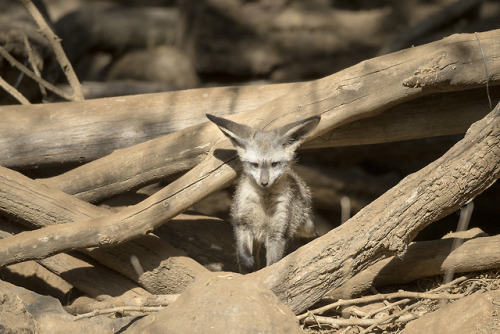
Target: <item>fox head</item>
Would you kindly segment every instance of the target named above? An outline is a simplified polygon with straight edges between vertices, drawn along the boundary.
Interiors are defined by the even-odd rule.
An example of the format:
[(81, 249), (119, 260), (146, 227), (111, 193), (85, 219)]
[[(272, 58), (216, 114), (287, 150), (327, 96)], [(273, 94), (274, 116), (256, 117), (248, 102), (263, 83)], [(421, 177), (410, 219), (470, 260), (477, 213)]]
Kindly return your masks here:
[(290, 166), (294, 159), (296, 150), (311, 131), (315, 129), (320, 120), (320, 116), (315, 116), (296, 122), (288, 124), (276, 129), (268, 130), (257, 129), (222, 118), (213, 115), (207, 114), (207, 118), (218, 126), (223, 133), (229, 138), (236, 149), (239, 157), (243, 165), (243, 171), (252, 177), (256, 184), (263, 188), (271, 187)]

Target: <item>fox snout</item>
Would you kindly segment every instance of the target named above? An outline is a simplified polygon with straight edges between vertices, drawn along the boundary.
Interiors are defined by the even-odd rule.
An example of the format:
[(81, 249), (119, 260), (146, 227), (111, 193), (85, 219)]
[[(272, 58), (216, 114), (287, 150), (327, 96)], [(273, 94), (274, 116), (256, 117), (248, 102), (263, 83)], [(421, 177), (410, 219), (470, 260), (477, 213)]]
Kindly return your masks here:
[(260, 174), (259, 180), (258, 181), (259, 185), (265, 188), (269, 186), (269, 169), (267, 168), (262, 168)]

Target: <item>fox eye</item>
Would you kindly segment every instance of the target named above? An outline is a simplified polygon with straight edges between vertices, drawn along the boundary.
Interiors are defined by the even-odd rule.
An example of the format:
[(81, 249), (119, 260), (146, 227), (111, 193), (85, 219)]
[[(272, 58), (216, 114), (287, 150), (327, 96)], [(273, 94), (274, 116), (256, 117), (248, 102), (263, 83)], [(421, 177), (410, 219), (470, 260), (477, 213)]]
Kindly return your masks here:
[(254, 162), (252, 163), (250, 163), (253, 168), (258, 168), (259, 166), (259, 164)]
[(271, 165), (273, 167), (275, 167), (279, 165), (279, 162), (272, 162)]

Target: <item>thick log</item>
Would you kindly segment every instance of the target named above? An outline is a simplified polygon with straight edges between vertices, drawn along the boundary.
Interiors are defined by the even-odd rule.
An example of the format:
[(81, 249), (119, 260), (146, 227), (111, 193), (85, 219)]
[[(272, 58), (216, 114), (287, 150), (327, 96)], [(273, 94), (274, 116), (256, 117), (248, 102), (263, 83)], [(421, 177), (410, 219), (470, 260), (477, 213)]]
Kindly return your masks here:
[[(389, 106), (433, 91), (474, 86), (483, 79), (480, 70), (484, 70), (483, 58), (474, 35), (456, 35), (444, 40), (371, 60), (321, 80), (304, 83), (293, 92), (263, 106), (255, 111), (236, 115), (235, 119), (268, 127), (322, 112), (322, 119), (315, 135), (325, 135), (334, 127), (377, 114)], [(133, 170), (136, 174), (150, 153), (163, 157), (160, 146), (175, 143), (189, 150), (201, 143), (205, 144), (219, 140), (212, 154), (202, 163), (164, 189), (140, 203), (111, 216), (91, 221), (70, 224), (66, 227), (56, 226), (47, 227), (45, 231), (36, 231), (28, 233), (57, 239), (38, 247), (31, 255), (9, 250), (10, 255), (1, 259), (7, 263), (31, 256), (42, 257), (63, 250), (95, 246), (112, 245), (146, 233), (174, 217), (194, 203), (233, 180), (236, 174), (231, 164), (235, 163), (235, 155), (230, 144), (214, 126), (205, 123), (137, 146), (133, 152), (122, 150), (120, 155), (108, 160), (104, 170), (113, 172), (112, 178), (121, 176), (124, 171)], [(494, 47), (495, 37), (498, 31), (479, 34), (484, 50), (488, 46)], [(108, 174), (98, 174), (95, 169), (91, 179), (112, 183)], [(498, 80), (500, 74), (498, 62), (494, 62), (490, 70), (492, 80)], [(88, 184), (76, 175), (66, 184)], [(140, 179), (145, 174), (159, 175), (159, 170), (154, 169), (135, 176)], [(465, 49), (470, 53), (467, 61), (461, 60)], [(12, 238), (24, 239), (20, 235), (3, 240), (5, 244)], [(366, 85), (364, 80), (380, 84)], [(417, 55), (430, 55), (423, 59)]]
[(373, 286), (378, 287), (396, 284), (404, 284), (420, 278), (444, 274), (448, 269), (456, 273), (461, 273), (478, 271), (497, 268), (500, 266), (500, 235), (488, 237), (477, 237), (466, 241), (458, 248), (452, 249), (454, 240), (450, 238), (439, 240), (423, 241), (410, 244), (408, 249), (402, 257), (391, 257), (380, 261), (359, 273), (344, 284), (327, 295), (330, 299), (342, 299), (351, 298), (367, 291)]
[[(64, 165), (87, 162), (100, 158), (117, 150), (127, 147), (205, 122), (205, 113), (224, 116), (252, 110), (296, 88), (300, 84), (281, 84), (260, 86), (213, 88), (108, 98), (78, 102), (33, 105), (29, 108), (15, 105), (0, 107), (2, 117), (10, 121), (0, 123), (0, 155), (3, 166), (16, 169), (35, 167), (42, 168), (47, 165)], [(484, 88), (427, 96), (392, 107), (380, 115), (337, 128), (331, 135), (311, 140), (303, 148), (355, 145), (464, 133), (471, 123), (485, 116), (489, 110)], [(201, 153), (193, 150), (185, 165), (176, 164), (177, 169), (167, 172), (172, 174), (186, 170), (197, 164), (197, 158)], [(490, 93), (494, 103), (498, 101), (500, 93), (497, 87), (490, 87)], [(166, 100), (175, 100), (175, 105), (162, 102)], [(79, 174), (92, 173), (81, 168)], [(457, 107), (461, 110), (460, 117), (456, 117)], [(37, 130), (31, 131), (35, 125)]]
[(254, 278), (262, 281), (269, 287), (296, 312), (302, 312), (316, 302), (328, 292), (340, 286), (352, 277), (380, 259), (395, 254), (402, 256), (407, 249), (409, 242), (426, 226), (458, 209), (491, 185), (500, 177), (500, 103), (488, 116), (472, 125), (465, 137), (440, 158), (419, 171), (408, 176), (341, 226), (304, 246), (275, 264), (252, 274)]
[(33, 105), (29, 109), (19, 105), (1, 106), (0, 113), (4, 121), (0, 123), (0, 160), (2, 166), (11, 168), (20, 169), (50, 165), (71, 164), (87, 162), (100, 158), (118, 149), (134, 145), (203, 122), (206, 113), (216, 113), (222, 116), (252, 110), (284, 94), (292, 91), (298, 84), (211, 88), (109, 98), (83, 101)]
[[(373, 219), (372, 205), (356, 216), (369, 215), (371, 224), (383, 222), (382, 226), (393, 224), (387, 235), (402, 237), (393, 243), (388, 239), (376, 239), (378, 224), (365, 236), (355, 229), (345, 231), (354, 223), (342, 225), (344, 240), (336, 240), (333, 232), (294, 253), (282, 261), (256, 274), (296, 311), (306, 308), (335, 286), (383, 255), (404, 249), (407, 242), (426, 224), (456, 209), (491, 184), (498, 176), (498, 113), (498, 109), (485, 119), (495, 132), (489, 136), (479, 133), (486, 138), (473, 138), (480, 126), (475, 126), (462, 144), (454, 147), (459, 159), (467, 157), (466, 163), (460, 160), (456, 169), (449, 171), (445, 165), (424, 169), (426, 175), (418, 174), (405, 180), (382, 198), (383, 205), (375, 205), (382, 219)], [(262, 127), (275, 126), (321, 112), (322, 120), (314, 136), (323, 135), (337, 126), (379, 113), (391, 106), (434, 91), (476, 87), (483, 77), (479, 74), (484, 68), (483, 59), (474, 35), (459, 35), (438, 42), (368, 61), (324, 79), (304, 84), (294, 92), (263, 106), (254, 112), (237, 115), (234, 119)], [(47, 227), (36, 231), (26, 232), (0, 241), (0, 265), (32, 258), (40, 258), (64, 250), (95, 246), (113, 245), (143, 234), (164, 223), (199, 200), (234, 179), (236, 174), (233, 168), (237, 159), (230, 143), (217, 133), (215, 126), (202, 125), (203, 129), (218, 142), (210, 155), (199, 165), (164, 189), (140, 203), (110, 216), (87, 221)], [(425, 217), (417, 223), (408, 218), (401, 231), (390, 213), (397, 214), (396, 210), (385, 210), (402, 199), (406, 190), (412, 194), (406, 202), (421, 200), (420, 206), (428, 205), (437, 210), (429, 212), (424, 208)], [(472, 180), (469, 184), (451, 185), (451, 191), (447, 182), (456, 181), (452, 178), (416, 189), (400, 189), (406, 186), (426, 182), (433, 176), (438, 180), (446, 171), (463, 180)], [(479, 34), (483, 46), (494, 48), (496, 32)], [(365, 257), (359, 255), (360, 249), (344, 247), (352, 241), (367, 241)], [(492, 62), (490, 79), (498, 82), (499, 64)], [(313, 254), (306, 251), (324, 240), (329, 241)], [(288, 276), (298, 264), (307, 272)], [(332, 260), (331, 255), (338, 252), (345, 257), (337, 262)], [(418, 213), (408, 209), (405, 213), (418, 218)], [(473, 149), (472, 157), (459, 150)], [(434, 191), (444, 191), (436, 201)], [(359, 228), (363, 227), (358, 218), (353, 219)], [(115, 171), (127, 164), (112, 166)], [(464, 52), (468, 52), (467, 60), (463, 59)], [(297, 256), (301, 261), (289, 261)], [(447, 163), (447, 157), (438, 163)], [(486, 59), (495, 59), (494, 54)], [(481, 168), (472, 170), (468, 166)]]
[[(140, 284), (150, 292), (160, 294), (181, 292), (200, 272), (206, 272), (205, 268), (166, 242), (152, 235), (148, 235), (120, 246), (120, 248), (94, 249), (85, 250), (85, 252), (101, 263), (121, 273), (130, 279)], [(30, 179), (15, 171), (0, 166), (0, 181), (2, 185), (0, 193), (0, 206), (3, 212), (24, 222), (32, 227), (41, 227), (75, 221), (84, 221), (92, 218), (103, 217), (112, 213), (107, 210), (84, 202), (74, 197)], [(130, 262), (130, 255), (136, 256), (142, 267), (144, 273), (137, 273)], [(73, 265), (77, 268), (81, 264), (77, 263)], [(66, 266), (70, 267), (70, 258)], [(49, 269), (58, 272), (53, 267)]]
[[(92, 298), (99, 299), (114, 297), (118, 299), (128, 300), (143, 297), (151, 297), (151, 294), (129, 279), (113, 271), (98, 264), (87, 261), (65, 253), (61, 253), (50, 257), (36, 261), (41, 265), (57, 275)], [(0, 220), (0, 238), (6, 238), (12, 235), (4, 230), (4, 225)]]
[[(318, 137), (315, 147), (333, 145), (335, 128), (354, 121), (375, 116), (391, 107), (422, 96), (438, 92), (477, 88), (485, 80), (483, 57), (475, 35), (455, 35), (444, 40), (373, 59), (322, 79), (303, 83), (290, 92), (254, 110), (234, 115), (233, 119), (263, 127), (273, 127), (295, 120), (321, 113), (323, 119), (313, 135)], [(222, 136), (214, 126), (202, 123), (168, 135), (122, 150), (56, 177), (46, 180), (46, 184), (92, 202), (150, 183), (198, 164)], [(493, 50), (485, 53), (490, 85), (499, 84), (500, 66), (494, 51), (499, 46), (494, 42), (499, 30), (478, 34), (484, 50)], [(434, 134), (449, 133), (441, 128), (447, 124), (443, 119), (437, 121), (433, 115), (426, 122), (423, 116), (419, 124), (426, 124), (424, 130), (442, 124)], [(376, 131), (371, 131), (371, 139), (381, 135)], [(218, 187), (231, 180), (225, 178)], [(396, 133), (395, 138), (402, 138), (401, 134)], [(465, 61), (463, 54), (469, 54)], [(403, 129), (410, 128), (407, 124)]]

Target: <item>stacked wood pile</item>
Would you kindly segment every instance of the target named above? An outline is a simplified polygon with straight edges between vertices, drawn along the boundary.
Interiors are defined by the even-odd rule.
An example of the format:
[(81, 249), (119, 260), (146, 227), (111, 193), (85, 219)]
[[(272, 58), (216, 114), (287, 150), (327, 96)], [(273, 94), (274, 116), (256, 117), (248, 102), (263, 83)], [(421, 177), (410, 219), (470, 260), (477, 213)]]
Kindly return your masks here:
[[(29, 263), (37, 269), (45, 268), (66, 282), (84, 295), (66, 307), (72, 315), (60, 310), (55, 321), (61, 330), (78, 317), (82, 329), (88, 326), (107, 331), (117, 326), (126, 328), (134, 318), (86, 318), (108, 312), (154, 312), (165, 306), (165, 324), (203, 300), (204, 309), (219, 310), (209, 303), (217, 296), (213, 291), (238, 291), (232, 284), (249, 288), (242, 293), (296, 315), (306, 324), (329, 323), (315, 315), (343, 305), (339, 298), (351, 298), (364, 293), (371, 287), (409, 282), (418, 278), (446, 273), (462, 273), (500, 268), (500, 238), (479, 233), (439, 240), (412, 242), (422, 229), (462, 208), (462, 215), (470, 215), (471, 202), (500, 177), (500, 56), (499, 29), (475, 34), (457, 34), (438, 41), (369, 59), (323, 78), (302, 82), (251, 86), (206, 88), (86, 100), (74, 71), (52, 32), (31, 2), (22, 0), (51, 44), (73, 93), (61, 92), (25, 66), (2, 47), (2, 56), (20, 71), (32, 74), (38, 85), (73, 101), (58, 103), (33, 104), (11, 84), (1, 86), (23, 104), (0, 106), (0, 213), (0, 264), (6, 275), (13, 275), (20, 263)], [(340, 226), (296, 250), (277, 263), (244, 277), (226, 271), (235, 270), (230, 226), (219, 218), (184, 213), (208, 196), (233, 183), (238, 162), (231, 145), (215, 126), (204, 120), (208, 112), (266, 129), (321, 113), (321, 123), (302, 148), (321, 150), (341, 146), (373, 144), (448, 135), (466, 134), (443, 155), (425, 167), (409, 175)], [(460, 279), (417, 298), (457, 300), (469, 293)], [(257, 62), (270, 46), (265, 45), (234, 71), (264, 71), (279, 65)], [(132, 193), (142, 199), (119, 209), (97, 204), (116, 196)], [(6, 300), (34, 298), (26, 292), (2, 282), (2, 290)], [(360, 326), (369, 331), (382, 324), (372, 320), (330, 323), (330, 327)], [(49, 327), (33, 307), (17, 305), (33, 315), (30, 321), (49, 332)], [(129, 328), (130, 332), (147, 330), (152, 317)], [(200, 47), (200, 40), (186, 38), (188, 52)], [(251, 307), (229, 297), (220, 303)], [(394, 296), (382, 295), (381, 299), (414, 298), (407, 293)], [(306, 312), (328, 301), (335, 303), (323, 309)], [(456, 295), (437, 293), (446, 288), (456, 288)], [(197, 14), (214, 8), (194, 6)], [(251, 326), (240, 320), (227, 326)], [(195, 68), (204, 69), (205, 63), (195, 62)], [(293, 62), (280, 57), (281, 65)], [(498, 288), (498, 284), (487, 280), (489, 286)], [(383, 321), (398, 321), (396, 315)]]

